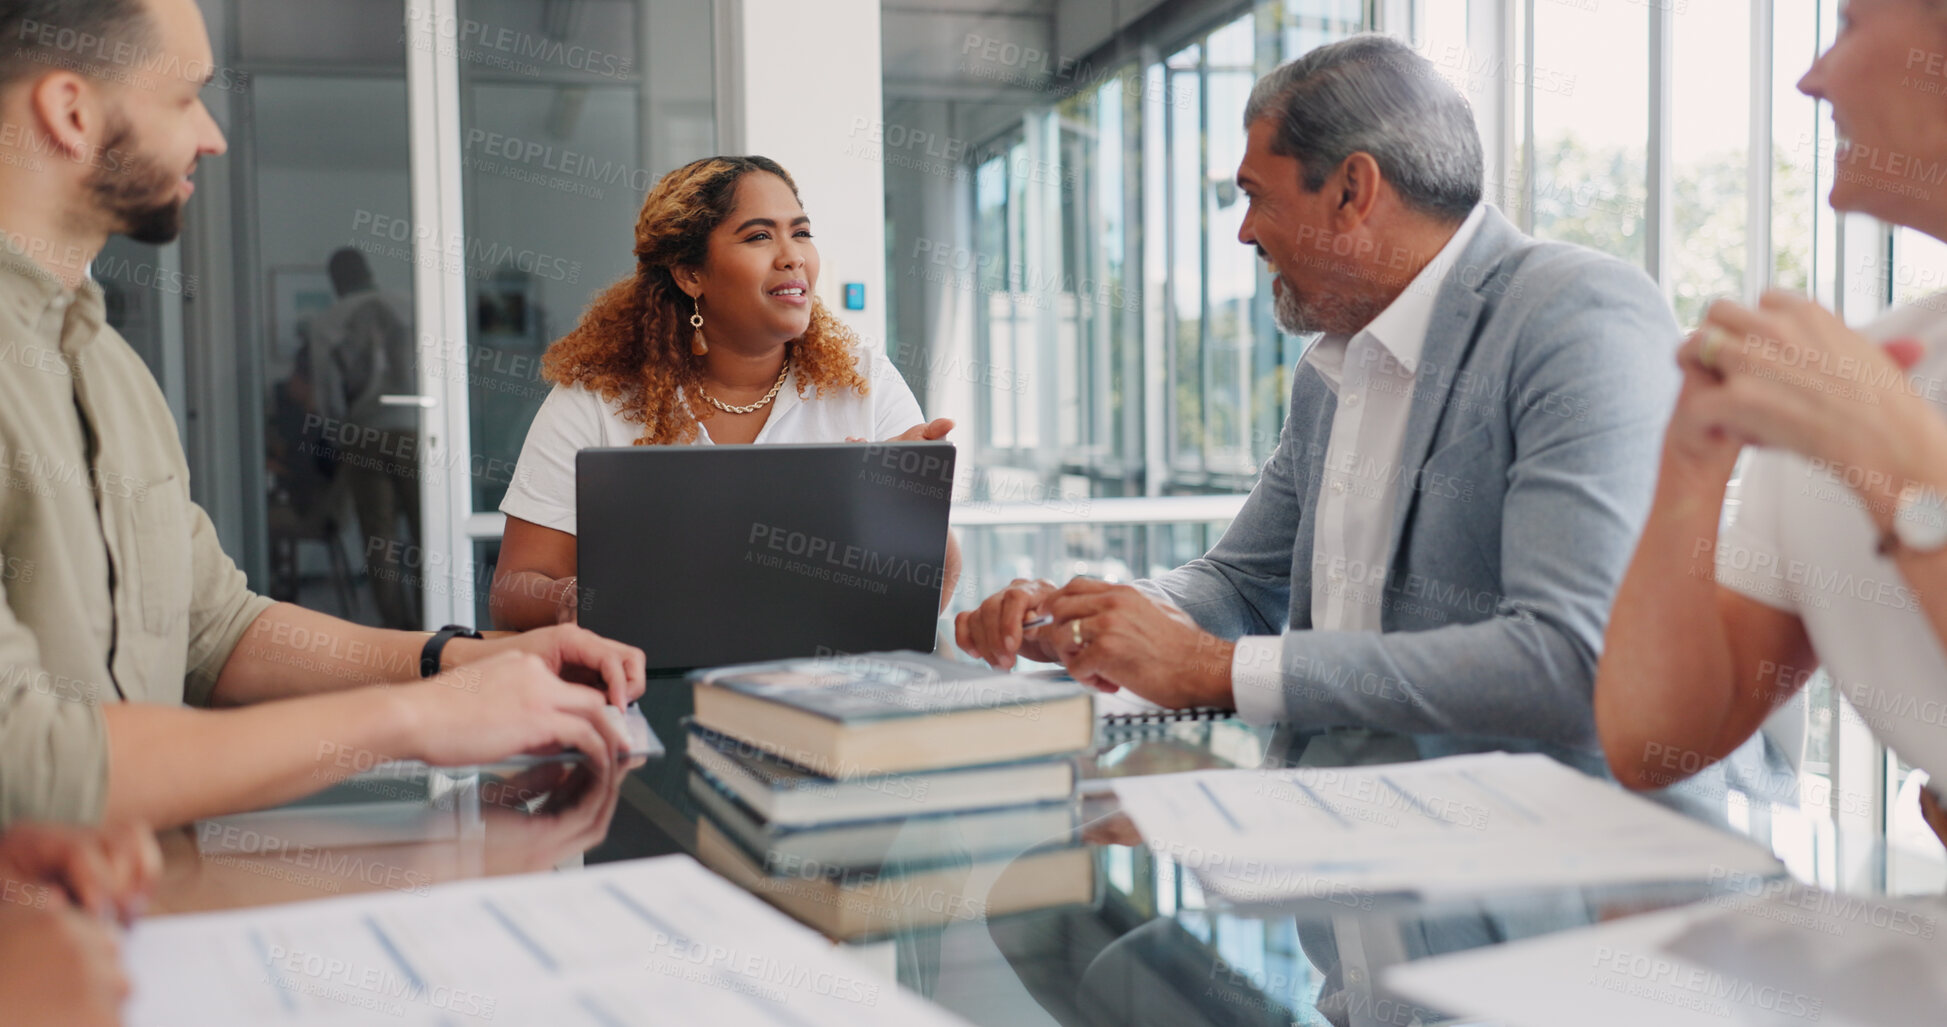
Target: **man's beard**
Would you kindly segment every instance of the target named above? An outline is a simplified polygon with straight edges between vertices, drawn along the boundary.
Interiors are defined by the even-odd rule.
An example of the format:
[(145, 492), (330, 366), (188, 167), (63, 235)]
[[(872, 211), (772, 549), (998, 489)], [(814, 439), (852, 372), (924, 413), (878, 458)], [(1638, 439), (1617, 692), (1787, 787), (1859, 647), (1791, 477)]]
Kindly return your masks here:
[(1345, 291), (1326, 289), (1311, 297), (1302, 296), (1287, 282), (1272, 285), (1274, 299), (1273, 310), (1274, 320), (1281, 331), (1293, 335), (1320, 333), (1350, 336), (1362, 329), (1378, 316), (1388, 304), (1376, 297)]
[(119, 112), (111, 119), (108, 143), (101, 149), (88, 185), (100, 211), (108, 217), (112, 230), (142, 244), (161, 245), (173, 242), (182, 232), (184, 201), (176, 195), (181, 176), (163, 167), (161, 163), (136, 151), (133, 142), (133, 128)]

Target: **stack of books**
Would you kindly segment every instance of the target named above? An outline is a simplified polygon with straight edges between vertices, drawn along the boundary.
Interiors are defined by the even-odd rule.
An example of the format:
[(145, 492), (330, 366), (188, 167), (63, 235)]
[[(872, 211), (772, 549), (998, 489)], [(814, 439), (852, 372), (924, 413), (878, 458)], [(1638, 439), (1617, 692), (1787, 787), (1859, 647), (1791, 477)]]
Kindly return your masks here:
[(1089, 746), (1095, 729), (1089, 692), (1071, 682), (1000, 674), (918, 653), (899, 652), (778, 661), (693, 673), (695, 716), (690, 728), (691, 791), (705, 814), (698, 824), (698, 857), (721, 874), (835, 939), (848, 940), (938, 924), (1092, 901), (1096, 892), (1093, 855), (1079, 844), (1075, 755)]

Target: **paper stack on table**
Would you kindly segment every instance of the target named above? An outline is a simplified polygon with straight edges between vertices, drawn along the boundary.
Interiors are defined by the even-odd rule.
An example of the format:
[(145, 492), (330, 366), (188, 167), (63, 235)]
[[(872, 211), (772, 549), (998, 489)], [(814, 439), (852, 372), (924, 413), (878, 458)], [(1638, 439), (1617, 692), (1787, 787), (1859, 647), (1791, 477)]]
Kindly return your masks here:
[(1463, 894), (1515, 889), (1680, 880), (1735, 873), (1767, 875), (1782, 869), (1769, 853), (1742, 838), (1702, 824), (1540, 755), (1491, 753), (1372, 767), (1210, 771), (1116, 780), (1115, 793), (1151, 848), (1196, 872), (1206, 890), (1240, 904), (1314, 898), (1337, 901), (1349, 893)]
[(681, 855), (572, 871), (461, 882), (420, 892), (364, 895), (243, 911), (164, 917), (141, 922), (123, 947), (134, 994), (123, 1012), (130, 1027), (177, 1025), (493, 1024), (608, 1027), (639, 1024), (944, 1025), (960, 1021), (836, 953), (824, 940)]
[(1938, 928), (1947, 908), (1940, 900), (1903, 900), (1848, 897), (1769, 881), (1754, 896), (1734, 893), (1685, 908), (1390, 968), (1384, 984), (1415, 1001), (1455, 1014), (1490, 1017), (1511, 1027), (1550, 1027), (1571, 1022), (1579, 1027), (1711, 1027), (1818, 1023), (1827, 1027), (1902, 1026), (1947, 1022), (1947, 985), (1940, 976), (1947, 963), (1947, 941)]

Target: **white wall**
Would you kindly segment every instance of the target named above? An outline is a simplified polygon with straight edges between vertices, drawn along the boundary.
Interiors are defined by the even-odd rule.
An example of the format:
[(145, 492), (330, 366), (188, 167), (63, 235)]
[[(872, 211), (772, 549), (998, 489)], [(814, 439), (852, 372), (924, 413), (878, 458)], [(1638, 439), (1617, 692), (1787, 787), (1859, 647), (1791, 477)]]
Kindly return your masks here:
[[(880, 0), (819, 0), (813, 9), (798, 0), (720, 0), (728, 15), (718, 23), (732, 38), (718, 40), (718, 54), (728, 58), (719, 79), (727, 87), (720, 99), (720, 148), (727, 153), (759, 154), (777, 160), (793, 175), (813, 224), (822, 264), (818, 294), (832, 311), (867, 339), (886, 339), (885, 270), (885, 196), (881, 146), (872, 140), (882, 117)], [(864, 311), (843, 310), (843, 284), (864, 282), (867, 302)]]

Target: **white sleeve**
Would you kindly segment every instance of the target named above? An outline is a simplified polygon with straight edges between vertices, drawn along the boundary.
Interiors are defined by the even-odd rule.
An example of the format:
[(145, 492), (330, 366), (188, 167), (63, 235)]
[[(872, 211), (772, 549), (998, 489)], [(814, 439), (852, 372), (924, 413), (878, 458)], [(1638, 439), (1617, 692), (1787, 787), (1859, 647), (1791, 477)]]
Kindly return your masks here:
[(602, 445), (602, 420), (606, 413), (600, 396), (581, 388), (556, 387), (550, 392), (529, 429), (511, 482), (499, 510), (507, 515), (570, 534), (577, 532), (575, 473), (576, 454), (582, 449)]
[(869, 441), (882, 441), (896, 436), (927, 421), (910, 387), (889, 358), (875, 348), (868, 346), (860, 350), (860, 360), (868, 362), (868, 379), (871, 391), (871, 405), (876, 431)]
[(1284, 719), (1286, 707), (1283, 686), (1283, 636), (1246, 636), (1236, 640), (1232, 669), (1232, 688), (1234, 704), (1240, 719), (1253, 726), (1275, 725)]
[(1720, 585), (1770, 607), (1789, 613), (1799, 613), (1802, 598), (1801, 587), (1788, 576), (1780, 528), (1787, 479), (1796, 472), (1794, 458), (1782, 451), (1756, 450), (1747, 453), (1741, 476), (1727, 496), (1727, 503), (1733, 503), (1731, 520), (1720, 533), (1714, 557), (1715, 579)]

